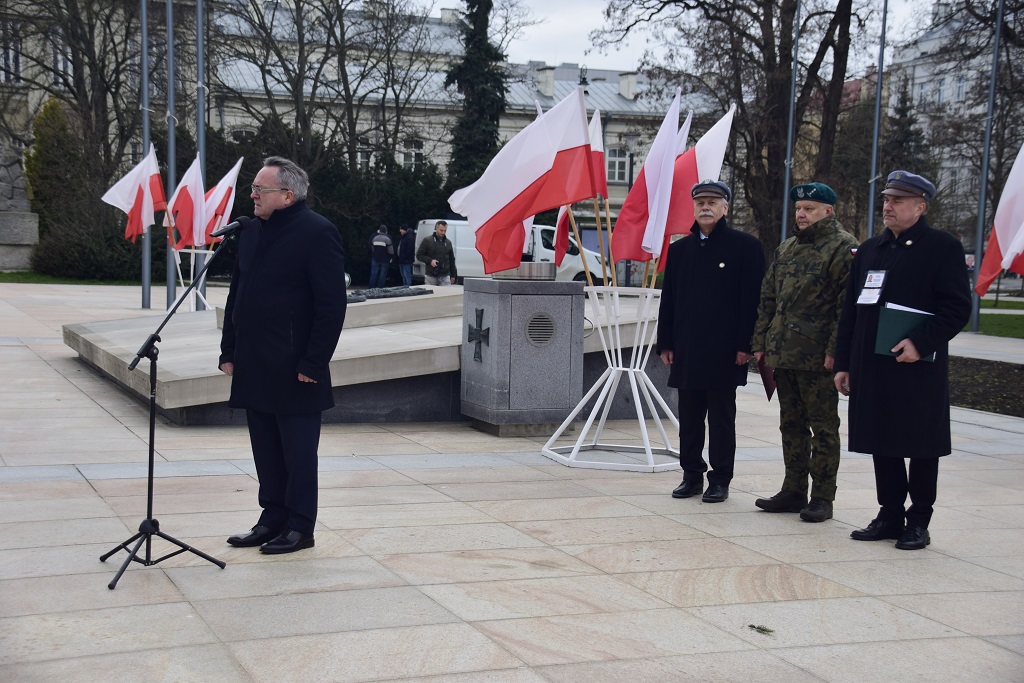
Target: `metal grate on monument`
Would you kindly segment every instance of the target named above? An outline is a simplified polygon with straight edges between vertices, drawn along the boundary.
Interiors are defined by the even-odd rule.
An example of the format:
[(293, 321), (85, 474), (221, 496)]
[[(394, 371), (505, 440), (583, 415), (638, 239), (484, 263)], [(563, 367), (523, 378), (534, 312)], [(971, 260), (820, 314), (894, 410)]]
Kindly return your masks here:
[[(571, 467), (648, 472), (656, 472), (679, 468), (678, 450), (672, 446), (657, 407), (661, 409), (674, 428), (673, 435), (678, 433), (678, 420), (644, 370), (650, 358), (656, 339), (657, 314), (661, 293), (659, 289), (611, 287), (585, 287), (594, 325), (599, 337), (608, 368), (549, 439), (541, 451), (545, 456)], [(603, 442), (601, 438), (615, 396), (623, 376), (627, 379), (643, 443), (643, 447)], [(570, 446), (554, 446), (595, 395), (597, 397), (574, 444)], [(645, 406), (655, 426), (662, 445), (652, 446), (645, 415)], [(580, 458), (582, 452), (593, 459)]]
[(554, 318), (548, 313), (544, 312), (534, 314), (527, 322), (526, 327), (526, 335), (531, 344), (538, 347), (542, 347), (550, 344), (555, 335), (556, 325)]

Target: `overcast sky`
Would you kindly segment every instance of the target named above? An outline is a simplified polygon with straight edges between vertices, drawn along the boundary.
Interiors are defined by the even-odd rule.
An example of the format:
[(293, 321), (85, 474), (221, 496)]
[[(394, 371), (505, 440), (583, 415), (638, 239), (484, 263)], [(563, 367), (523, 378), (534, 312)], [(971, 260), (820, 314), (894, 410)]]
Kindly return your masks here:
[[(604, 26), (602, 13), (605, 3), (601, 0), (524, 0), (541, 24), (527, 29), (522, 38), (511, 45), (508, 51), (509, 61), (516, 63), (524, 63), (533, 60), (543, 61), (550, 65), (557, 65), (565, 62), (583, 64), (594, 69), (634, 70), (647, 46), (642, 37), (633, 38), (628, 44), (604, 55), (595, 50), (587, 51), (592, 46), (588, 37), (591, 31)], [(917, 16), (927, 15), (931, 0), (889, 0), (889, 33), (905, 29), (914, 16), (913, 8), (918, 7)], [(448, 0), (439, 4), (445, 7), (461, 7), (462, 3)], [(877, 61), (877, 52), (870, 58), (871, 63)], [(882, 0), (876, 0), (878, 7), (882, 7)]]

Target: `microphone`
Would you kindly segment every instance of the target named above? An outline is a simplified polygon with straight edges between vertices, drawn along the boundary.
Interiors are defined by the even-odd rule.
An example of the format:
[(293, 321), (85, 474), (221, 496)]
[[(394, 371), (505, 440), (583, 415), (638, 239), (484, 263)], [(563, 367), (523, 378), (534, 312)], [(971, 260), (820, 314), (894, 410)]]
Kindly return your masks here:
[(231, 235), (249, 226), (254, 220), (246, 216), (241, 216), (236, 220), (210, 233), (210, 237), (219, 237)]

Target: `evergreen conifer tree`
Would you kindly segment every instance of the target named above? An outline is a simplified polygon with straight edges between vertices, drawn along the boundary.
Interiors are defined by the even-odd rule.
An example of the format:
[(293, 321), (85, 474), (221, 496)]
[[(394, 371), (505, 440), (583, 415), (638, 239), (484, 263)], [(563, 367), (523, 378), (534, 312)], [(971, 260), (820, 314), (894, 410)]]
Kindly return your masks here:
[(919, 124), (908, 85), (904, 81), (898, 95), (892, 114), (887, 117), (887, 130), (881, 145), (880, 155), (881, 163), (879, 169), (881, 173), (886, 174), (894, 170), (907, 170), (920, 175), (929, 176), (931, 171), (931, 159), (923, 130)]
[(470, 184), (478, 179), (499, 148), (499, 121), (506, 107), (507, 77), (503, 67), (504, 55), (489, 39), (489, 22), (493, 4), (492, 0), (466, 0), (466, 11), (461, 29), (464, 47), (463, 59), (451, 67), (446, 76), (445, 87), (455, 85), (463, 96), (463, 109), (452, 131), (452, 151), (448, 169), (447, 190), (452, 191)]

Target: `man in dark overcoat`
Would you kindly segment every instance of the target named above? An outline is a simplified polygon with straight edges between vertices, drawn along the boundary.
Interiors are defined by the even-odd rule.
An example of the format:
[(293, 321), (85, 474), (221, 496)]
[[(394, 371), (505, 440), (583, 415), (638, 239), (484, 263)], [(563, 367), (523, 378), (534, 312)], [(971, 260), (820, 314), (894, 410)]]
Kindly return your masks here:
[(416, 233), (406, 224), (402, 224), (399, 229), (401, 237), (397, 249), (397, 259), (401, 278), (404, 286), (409, 287), (412, 283), (412, 267), (415, 260), (415, 241)]
[[(855, 254), (840, 322), (835, 363), (837, 389), (849, 397), (849, 450), (873, 455), (879, 514), (866, 528), (852, 531), (851, 538), (866, 541), (897, 538), (897, 549), (924, 549), (930, 542), (928, 527), (937, 493), (938, 458), (951, 452), (948, 370), (948, 342), (966, 325), (971, 309), (970, 289), (963, 248), (956, 238), (929, 225), (924, 215), (937, 190), (928, 179), (902, 170), (889, 174), (883, 196), (883, 220), (887, 230), (863, 243)], [(912, 308), (929, 314), (887, 353), (875, 352), (881, 308), (894, 305)], [(912, 506), (904, 510), (908, 495)]]
[(680, 464), (684, 473), (682, 483), (671, 493), (675, 498), (689, 498), (701, 492), (708, 463), (702, 458), (706, 418), (708, 426), (710, 472), (702, 500), (709, 503), (726, 501), (733, 473), (735, 454), (736, 387), (745, 385), (761, 282), (765, 272), (764, 254), (758, 238), (731, 228), (726, 220), (732, 190), (720, 181), (706, 180), (692, 187), (695, 221), (689, 235), (673, 243), (668, 250), (659, 314), (657, 350), (664, 363), (670, 366), (669, 386), (677, 388), (680, 430)]
[(227, 298), (219, 368), (232, 377), (229, 407), (245, 410), (259, 484), (259, 502), (263, 514), (249, 533), (230, 537), (227, 543), (240, 547), (261, 546), (262, 553), (275, 554), (292, 552), (313, 546), (317, 504), (317, 457), (322, 411), (334, 405), (329, 364), (339, 339), (346, 312), (344, 253), (337, 227), (306, 206), (308, 177), (294, 162), (278, 157), (270, 157), (256, 176), (251, 191), (257, 221), (240, 233), (237, 259)]

